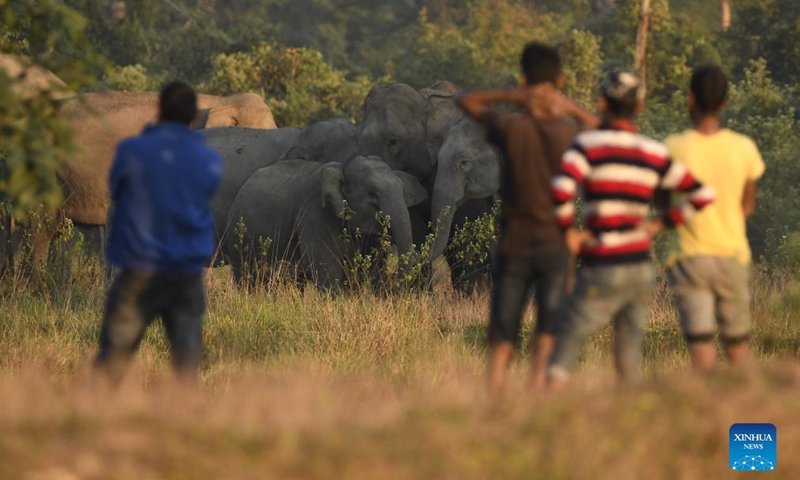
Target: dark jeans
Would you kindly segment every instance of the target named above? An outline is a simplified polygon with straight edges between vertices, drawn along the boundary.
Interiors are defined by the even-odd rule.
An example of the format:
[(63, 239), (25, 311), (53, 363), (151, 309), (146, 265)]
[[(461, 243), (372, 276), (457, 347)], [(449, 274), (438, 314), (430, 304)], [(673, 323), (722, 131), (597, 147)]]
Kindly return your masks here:
[(202, 273), (158, 273), (124, 270), (114, 280), (108, 296), (105, 313), (100, 335), (100, 349), (95, 365), (107, 371), (112, 380), (119, 379), (139, 345), (147, 328), (157, 317), (161, 317), (171, 346), (172, 362), (181, 377), (195, 377), (199, 364), (202, 345), (202, 321), (205, 310), (205, 295)]
[(566, 250), (558, 249), (526, 256), (500, 255), (497, 260), (493, 274), (493, 288), (489, 337), (490, 343), (506, 342), (518, 345), (522, 318), (532, 287), (535, 291), (535, 298), (537, 309), (536, 333), (555, 334), (557, 330), (558, 316), (566, 295), (569, 260), (569, 256)]

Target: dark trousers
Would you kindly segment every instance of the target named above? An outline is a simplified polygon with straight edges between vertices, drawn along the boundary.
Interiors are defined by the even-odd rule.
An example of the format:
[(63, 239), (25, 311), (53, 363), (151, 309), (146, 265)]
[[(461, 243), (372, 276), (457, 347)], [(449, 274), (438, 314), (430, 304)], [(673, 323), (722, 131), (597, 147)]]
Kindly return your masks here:
[(532, 288), (535, 292), (534, 296), (537, 308), (536, 333), (556, 334), (558, 318), (566, 296), (569, 262), (569, 256), (566, 250), (557, 249), (553, 251), (541, 252), (530, 255), (500, 255), (497, 260), (493, 274), (493, 289), (491, 309), (491, 316), (488, 335), (490, 343), (505, 342), (518, 345), (522, 318)]
[(161, 317), (171, 346), (172, 362), (180, 376), (194, 378), (199, 365), (202, 345), (203, 316), (205, 311), (205, 295), (202, 273), (158, 273), (124, 270), (114, 280), (109, 292), (99, 341), (100, 349), (95, 365), (107, 371), (112, 380), (118, 380), (121, 376), (141, 342), (146, 329), (157, 317)]

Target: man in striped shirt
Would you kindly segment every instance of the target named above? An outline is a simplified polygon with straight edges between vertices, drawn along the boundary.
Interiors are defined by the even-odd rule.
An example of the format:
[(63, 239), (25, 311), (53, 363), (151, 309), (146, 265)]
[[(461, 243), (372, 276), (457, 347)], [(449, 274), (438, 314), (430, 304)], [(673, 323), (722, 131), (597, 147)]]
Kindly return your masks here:
[[(646, 323), (653, 273), (650, 257), (651, 240), (664, 228), (681, 224), (714, 199), (713, 191), (699, 183), (683, 165), (670, 159), (667, 148), (661, 143), (640, 134), (632, 119), (643, 109), (644, 90), (639, 78), (631, 72), (612, 72), (605, 77), (601, 89), (600, 106), (604, 119), (601, 129), (580, 133), (564, 156), (561, 172), (553, 179), (552, 188), (558, 222), (564, 230), (568, 247), (573, 254), (580, 256), (582, 267), (579, 272), (575, 290), (567, 302), (566, 317), (559, 334), (548, 372), (548, 385), (555, 390), (564, 384), (586, 338), (612, 319), (616, 332), (615, 355), (617, 370), (623, 380), (637, 380), (641, 375), (641, 345)], [(685, 193), (684, 200), (657, 219), (647, 220), (649, 205), (657, 189)], [(580, 231), (573, 225), (579, 188), (583, 190), (584, 209), (583, 216), (584, 230)]]

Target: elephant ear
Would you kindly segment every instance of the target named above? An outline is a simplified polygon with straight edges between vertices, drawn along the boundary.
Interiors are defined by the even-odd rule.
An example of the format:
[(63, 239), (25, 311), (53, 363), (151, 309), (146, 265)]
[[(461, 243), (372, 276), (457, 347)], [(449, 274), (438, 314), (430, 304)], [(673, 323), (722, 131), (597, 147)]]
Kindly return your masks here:
[(311, 154), (306, 147), (297, 145), (290, 148), (283, 153), (280, 157), (278, 161), (295, 160), (303, 160), (307, 161), (311, 160)]
[(392, 172), (403, 182), (403, 194), (405, 203), (408, 208), (419, 204), (430, 198), (428, 192), (418, 179), (412, 175), (404, 172), (396, 170)]
[(329, 163), (324, 166), (321, 170), (321, 199), (323, 208), (331, 208), (334, 214), (341, 219), (345, 219), (343, 185), (343, 172), (341, 164)]

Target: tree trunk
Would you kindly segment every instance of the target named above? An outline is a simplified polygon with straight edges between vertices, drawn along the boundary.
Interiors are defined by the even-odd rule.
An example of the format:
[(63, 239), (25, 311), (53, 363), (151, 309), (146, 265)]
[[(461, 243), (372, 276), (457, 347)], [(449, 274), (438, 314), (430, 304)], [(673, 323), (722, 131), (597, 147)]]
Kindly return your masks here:
[(642, 0), (640, 15), (640, 23), (637, 31), (636, 46), (636, 68), (637, 72), (640, 77), (644, 87), (646, 90), (647, 66), (647, 50), (648, 34), (651, 16), (650, 8), (651, 0)]
[(721, 0), (722, 27), (722, 31), (726, 31), (730, 28), (731, 22), (731, 15), (730, 0)]

